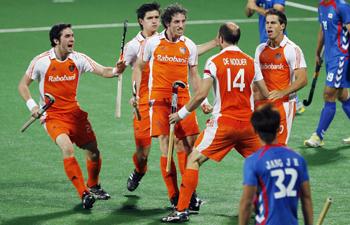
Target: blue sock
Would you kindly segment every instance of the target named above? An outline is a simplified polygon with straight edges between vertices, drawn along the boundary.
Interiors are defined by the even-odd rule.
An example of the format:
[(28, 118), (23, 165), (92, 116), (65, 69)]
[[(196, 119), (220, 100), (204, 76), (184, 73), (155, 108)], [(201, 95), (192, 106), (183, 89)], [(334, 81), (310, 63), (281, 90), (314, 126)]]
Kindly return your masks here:
[(316, 132), (317, 134), (321, 139), (322, 141), (324, 134), (328, 128), (334, 117), (336, 112), (336, 103), (334, 102), (325, 102), (324, 106), (321, 112), (320, 119)]
[(342, 102), (342, 107), (348, 118), (350, 119), (350, 98), (348, 99), (347, 100)]

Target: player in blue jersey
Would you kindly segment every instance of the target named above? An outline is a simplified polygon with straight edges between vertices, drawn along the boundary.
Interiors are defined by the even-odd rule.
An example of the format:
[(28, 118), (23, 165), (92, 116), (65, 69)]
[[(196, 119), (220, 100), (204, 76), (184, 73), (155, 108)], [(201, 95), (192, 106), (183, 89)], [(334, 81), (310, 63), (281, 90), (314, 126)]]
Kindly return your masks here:
[(264, 145), (261, 149), (254, 153), (245, 160), (244, 167), (243, 193), (240, 201), (239, 220), (239, 225), (247, 225), (250, 219), (253, 204), (253, 200), (257, 193), (258, 193), (255, 203), (256, 215), (255, 217), (256, 225), (264, 224), (269, 225), (283, 224), (294, 225), (298, 224), (297, 212), (299, 196), (301, 200), (305, 225), (313, 225), (313, 213), (308, 172), (305, 160), (302, 156), (290, 149), (281, 145), (276, 144), (277, 142), (276, 135), (280, 126), (280, 116), (278, 111), (270, 104), (266, 104), (256, 110), (251, 117), (252, 124), (259, 137)]
[[(304, 141), (304, 144), (309, 147), (319, 147), (324, 145), (324, 135), (335, 115), (336, 111), (336, 102), (337, 98), (342, 104), (342, 108), (350, 120), (350, 100), (348, 88), (350, 87), (349, 48), (350, 16), (350, 5), (343, 0), (324, 0), (319, 3), (318, 11), (320, 26), (318, 37), (316, 53), (316, 63), (320, 63), (321, 55), (321, 50), (324, 45), (325, 52), (326, 78), (326, 84), (323, 95), (325, 103), (321, 113), (319, 122), (316, 131), (309, 139)], [(346, 143), (350, 143), (350, 137), (342, 141)]]

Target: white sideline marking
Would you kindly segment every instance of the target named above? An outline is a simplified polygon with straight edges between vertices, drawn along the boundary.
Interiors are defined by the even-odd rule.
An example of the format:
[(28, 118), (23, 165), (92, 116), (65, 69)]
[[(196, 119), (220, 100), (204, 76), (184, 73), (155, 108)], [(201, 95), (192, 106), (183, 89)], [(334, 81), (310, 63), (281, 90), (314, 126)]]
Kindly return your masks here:
[(286, 1), (286, 5), (289, 6), (302, 9), (314, 12), (318, 12), (318, 8), (316, 7), (305, 5), (289, 1)]
[[(258, 19), (226, 19), (224, 20), (197, 20), (187, 21), (188, 26), (189, 25), (194, 25), (215, 24), (220, 24), (229, 21), (233, 21), (237, 23), (254, 23), (258, 22)], [(16, 28), (0, 29), (0, 34), (3, 33), (13, 33), (28, 32), (32, 32), (49, 31), (51, 27), (32, 27), (28, 28)], [(110, 24), (100, 24), (78, 25), (73, 25), (73, 30), (80, 29), (93, 29), (108, 28), (123, 27), (123, 23), (114, 23)], [(300, 22), (317, 21), (317, 17), (307, 17), (303, 18), (288, 18), (288, 22)], [(129, 28), (130, 27), (137, 27), (140, 25), (137, 23), (128, 23)]]

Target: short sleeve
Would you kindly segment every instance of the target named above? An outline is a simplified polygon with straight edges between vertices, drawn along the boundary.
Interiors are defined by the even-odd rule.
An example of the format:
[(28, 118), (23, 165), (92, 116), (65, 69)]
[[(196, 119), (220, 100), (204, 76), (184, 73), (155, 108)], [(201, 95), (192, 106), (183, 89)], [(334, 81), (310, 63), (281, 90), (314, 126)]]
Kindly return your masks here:
[(214, 79), (215, 79), (217, 70), (215, 63), (210, 59), (208, 59), (205, 66), (204, 70), (203, 79), (205, 79), (210, 77)]
[(254, 186), (258, 186), (258, 178), (255, 171), (255, 162), (253, 157), (252, 157), (253, 155), (245, 159), (244, 165), (243, 176), (243, 185)]
[(124, 60), (126, 63), (126, 65), (131, 65), (132, 67), (135, 62), (136, 62), (139, 50), (140, 50), (139, 46), (139, 42), (138, 45), (133, 41), (129, 41), (131, 42), (128, 42), (124, 49)]
[(82, 53), (76, 53), (75, 57), (73, 57), (73, 59), (75, 62), (78, 69), (80, 75), (81, 74), (87, 72), (93, 72), (98, 64), (92, 59), (88, 56)]
[(291, 46), (287, 48), (285, 48), (285, 55), (287, 59), (287, 61), (291, 69), (295, 70), (296, 69), (305, 68), (307, 67), (303, 53), (299, 47), (297, 46)]
[(188, 47), (190, 55), (189, 56), (188, 63), (191, 67), (192, 66), (198, 65), (198, 53), (197, 46), (190, 40), (186, 39), (186, 46)]
[(254, 61), (254, 70), (255, 74), (254, 77), (254, 81), (258, 81), (263, 80), (263, 77), (260, 66), (260, 63), (255, 60)]
[(300, 174), (301, 183), (303, 183), (305, 181), (309, 181), (309, 177), (307, 165), (305, 159), (301, 157), (302, 167), (302, 174)]
[(343, 23), (344, 24), (349, 24), (350, 22), (350, 5), (343, 0), (341, 1), (339, 2), (341, 2), (338, 6), (338, 10)]
[(275, 0), (273, 4), (276, 5), (274, 4), (279, 4), (285, 6), (285, 0)]

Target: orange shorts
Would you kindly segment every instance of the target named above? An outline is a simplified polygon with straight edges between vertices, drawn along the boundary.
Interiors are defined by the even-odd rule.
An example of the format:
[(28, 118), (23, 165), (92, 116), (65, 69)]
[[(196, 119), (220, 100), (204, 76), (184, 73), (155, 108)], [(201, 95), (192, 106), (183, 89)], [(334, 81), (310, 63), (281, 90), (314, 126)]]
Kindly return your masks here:
[(235, 148), (243, 157), (247, 157), (256, 151), (262, 146), (258, 138), (258, 137), (254, 131), (250, 121), (240, 121), (229, 118), (221, 117), (217, 119), (212, 119), (208, 121), (205, 130), (202, 131), (196, 141), (194, 146), (197, 151), (209, 158), (215, 161), (221, 161), (232, 148)]
[[(171, 98), (164, 98), (159, 100), (155, 100), (152, 104), (150, 111), (151, 119), (151, 136), (156, 137), (160, 135), (169, 135), (170, 128), (169, 123), (169, 116), (171, 113)], [(195, 112), (194, 110), (192, 113), (183, 120), (175, 124), (175, 136), (179, 139), (189, 136), (195, 135), (199, 133), (199, 129)], [(189, 97), (178, 97), (178, 110), (182, 107), (189, 101)]]
[[(280, 124), (280, 130), (277, 135), (278, 143), (278, 144), (287, 145), (291, 133), (292, 127), (292, 123), (294, 119), (296, 111), (296, 104), (294, 100), (290, 100), (292, 101), (281, 102), (283, 101), (273, 102), (272, 102), (275, 108), (279, 111), (281, 119)], [(268, 101), (259, 101), (255, 103), (255, 108), (266, 103)]]
[(137, 147), (146, 147), (151, 145), (150, 126), (149, 108), (149, 104), (140, 104), (139, 106), (139, 110), (141, 115), (141, 119), (142, 120), (138, 121), (135, 115), (133, 120), (134, 132), (135, 143)]
[(53, 141), (56, 142), (56, 138), (61, 134), (67, 134), (72, 142), (76, 144), (78, 147), (82, 147), (87, 144), (96, 141), (96, 138), (94, 132), (88, 119), (88, 113), (85, 112), (78, 108), (78, 109), (68, 113), (52, 113), (48, 114), (45, 121), (45, 125), (47, 132)]

